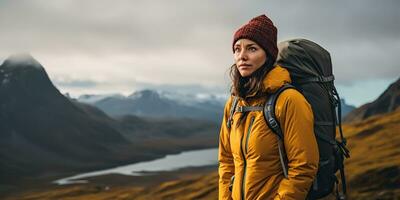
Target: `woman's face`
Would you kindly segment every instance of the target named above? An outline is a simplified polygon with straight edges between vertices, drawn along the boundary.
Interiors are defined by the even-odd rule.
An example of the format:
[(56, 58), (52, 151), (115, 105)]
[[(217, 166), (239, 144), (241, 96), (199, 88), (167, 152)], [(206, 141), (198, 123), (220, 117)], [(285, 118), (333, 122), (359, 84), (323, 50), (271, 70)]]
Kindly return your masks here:
[(257, 44), (253, 41), (248, 39), (239, 39), (234, 45), (234, 60), (237, 68), (239, 72), (242, 77), (246, 77), (249, 76), (258, 69), (265, 63), (267, 59), (266, 52)]

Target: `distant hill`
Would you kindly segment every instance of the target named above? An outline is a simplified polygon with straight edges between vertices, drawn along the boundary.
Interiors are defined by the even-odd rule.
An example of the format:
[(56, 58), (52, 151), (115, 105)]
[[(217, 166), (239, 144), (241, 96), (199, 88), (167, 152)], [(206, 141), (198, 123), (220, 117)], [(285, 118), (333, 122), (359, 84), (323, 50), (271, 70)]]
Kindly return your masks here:
[(156, 118), (187, 118), (207, 120), (218, 122), (221, 120), (225, 99), (214, 95), (200, 96), (150, 90), (140, 90), (126, 97), (119, 95), (86, 95), (80, 96), (77, 100), (81, 102), (88, 103), (97, 107), (105, 112), (109, 115), (115, 117), (119, 117), (125, 115), (131, 115)]
[[(122, 98), (120, 99), (126, 98), (123, 95), (119, 94), (108, 94), (100, 95), (84, 94), (85, 95), (81, 95), (76, 99), (79, 103), (80, 102), (88, 104), (93, 104), (97, 102), (106, 98), (112, 97), (115, 98)], [(69, 99), (70, 98), (68, 94), (68, 96), (66, 95)]]
[(374, 115), (388, 113), (393, 111), (397, 109), (400, 105), (400, 77), (398, 80), (393, 83), (374, 101), (370, 103), (365, 104), (349, 113), (344, 119), (345, 122), (350, 122), (359, 121), (365, 119)]
[(122, 134), (137, 146), (141, 146), (145, 143), (147, 147), (151, 147), (151, 152), (155, 152), (164, 154), (167, 153), (177, 153), (182, 150), (187, 150), (208, 147), (218, 147), (218, 141), (220, 124), (205, 120), (186, 118), (150, 118), (127, 115), (116, 119), (119, 123), (119, 129)]
[[(225, 101), (227, 97), (224, 97), (212, 95), (202, 95), (182, 94), (162, 91), (148, 90), (140, 90), (126, 97), (120, 94), (98, 95), (89, 95), (87, 94), (79, 96), (76, 100), (79, 102), (86, 103), (93, 105), (104, 111), (109, 115), (115, 117), (119, 117), (125, 115), (133, 115), (137, 116), (161, 118), (169, 117), (178, 118), (180, 117), (198, 119), (220, 122)], [(346, 103), (344, 99), (341, 99), (342, 113), (342, 118), (355, 109), (356, 107)]]
[(349, 113), (355, 109), (356, 109), (356, 107), (352, 105), (347, 104), (345, 101), (345, 99), (341, 99), (341, 109), (342, 119)]

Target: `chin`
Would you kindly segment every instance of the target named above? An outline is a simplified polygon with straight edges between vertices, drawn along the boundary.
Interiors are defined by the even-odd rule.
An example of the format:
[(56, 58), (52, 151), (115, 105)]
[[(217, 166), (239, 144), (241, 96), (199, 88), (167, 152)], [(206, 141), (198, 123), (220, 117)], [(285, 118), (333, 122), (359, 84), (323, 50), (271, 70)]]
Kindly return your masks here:
[(246, 71), (244, 72), (239, 72), (242, 77), (247, 77), (251, 75), (252, 73)]

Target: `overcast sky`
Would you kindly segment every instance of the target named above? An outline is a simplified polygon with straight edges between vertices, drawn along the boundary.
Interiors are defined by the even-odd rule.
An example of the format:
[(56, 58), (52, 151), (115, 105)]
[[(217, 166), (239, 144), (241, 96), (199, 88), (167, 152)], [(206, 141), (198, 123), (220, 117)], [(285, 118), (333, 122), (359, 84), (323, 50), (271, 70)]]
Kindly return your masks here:
[(233, 62), (231, 47), (232, 36), (235, 30), (252, 18), (261, 14), (267, 14), (278, 28), (278, 41), (299, 37), (310, 39), (322, 45), (331, 53), (337, 85), (342, 96), (351, 104), (358, 106), (374, 99), (392, 82), (399, 78), (400, 72), (399, 60), (400, 44), (400, 1), (353, 0), (349, 1), (311, 1), (266, 0), (260, 1), (216, 0), (204, 0), (200, 1), (180, 0), (137, 1), (129, 0), (112, 1), (32, 0), (26, 1), (0, 0), (0, 62), (13, 53), (28, 52), (44, 66), (53, 82), (63, 93), (68, 92), (74, 96), (82, 94), (113, 93), (129, 94), (136, 90), (146, 88), (180, 88), (189, 92), (201, 92), (224, 93), (229, 87), (228, 69)]

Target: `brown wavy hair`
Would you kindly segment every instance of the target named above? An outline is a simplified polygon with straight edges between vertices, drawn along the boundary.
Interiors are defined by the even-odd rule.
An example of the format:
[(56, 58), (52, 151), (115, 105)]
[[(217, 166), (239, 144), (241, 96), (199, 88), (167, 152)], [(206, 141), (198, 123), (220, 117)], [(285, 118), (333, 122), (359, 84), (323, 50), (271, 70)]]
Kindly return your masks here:
[(247, 95), (251, 94), (256, 93), (255, 97), (258, 97), (266, 94), (263, 93), (263, 80), (266, 75), (273, 67), (275, 60), (271, 59), (272, 57), (267, 54), (267, 58), (268, 58), (265, 64), (261, 67), (255, 71), (248, 77), (242, 77), (239, 72), (235, 63), (230, 68), (230, 76), (232, 81), (231, 90), (231, 94), (242, 98), (245, 99)]

